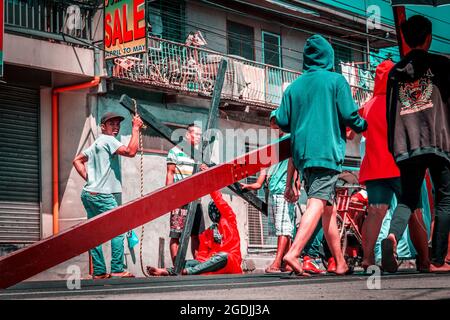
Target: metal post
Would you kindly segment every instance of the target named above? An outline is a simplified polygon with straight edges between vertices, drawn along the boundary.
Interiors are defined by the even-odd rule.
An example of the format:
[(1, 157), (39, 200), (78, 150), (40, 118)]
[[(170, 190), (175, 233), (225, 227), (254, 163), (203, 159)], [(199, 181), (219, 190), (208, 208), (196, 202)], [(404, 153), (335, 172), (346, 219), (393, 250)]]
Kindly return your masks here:
[[(212, 148), (208, 147), (213, 144), (211, 140), (212, 136), (212, 130), (216, 129), (218, 121), (217, 121), (219, 105), (227, 66), (227, 60), (222, 59), (220, 63), (217, 77), (213, 93), (207, 122), (203, 142), (201, 146), (202, 150), (202, 155), (209, 164)], [(197, 208), (201, 201), (197, 200), (189, 204), (185, 224), (182, 233), (177, 254), (174, 265), (174, 272), (178, 274), (182, 271), (185, 262), (187, 247), (189, 242), (189, 238), (191, 234)], [(193, 174), (198, 173), (201, 163), (196, 163), (194, 166)]]

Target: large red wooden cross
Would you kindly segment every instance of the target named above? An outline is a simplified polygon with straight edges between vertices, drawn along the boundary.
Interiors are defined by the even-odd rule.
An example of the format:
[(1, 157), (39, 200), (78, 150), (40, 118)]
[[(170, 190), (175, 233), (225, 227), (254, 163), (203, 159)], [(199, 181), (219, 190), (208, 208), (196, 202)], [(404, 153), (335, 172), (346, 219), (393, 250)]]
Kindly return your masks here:
[(147, 195), (104, 213), (53, 236), (35, 243), (27, 247), (0, 258), (0, 288), (7, 288), (74, 257), (83, 253), (96, 246), (108, 241), (114, 237), (153, 220), (194, 200), (239, 181), (285, 159), (290, 158), (290, 139), (285, 139), (278, 143), (268, 145), (223, 164), (218, 165), (171, 185), (159, 189)]

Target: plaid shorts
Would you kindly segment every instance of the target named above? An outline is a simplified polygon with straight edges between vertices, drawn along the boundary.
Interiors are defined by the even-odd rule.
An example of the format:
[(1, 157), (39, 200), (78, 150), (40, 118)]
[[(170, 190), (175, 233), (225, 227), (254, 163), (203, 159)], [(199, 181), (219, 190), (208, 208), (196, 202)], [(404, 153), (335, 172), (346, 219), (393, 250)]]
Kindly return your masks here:
[[(170, 216), (170, 231), (169, 238), (180, 238), (185, 225), (187, 213), (188, 205), (182, 207), (171, 211)], [(198, 235), (205, 230), (203, 215), (203, 212), (201, 204), (198, 204), (195, 213), (194, 221), (191, 233), (191, 235)]]
[(295, 234), (296, 228), (295, 224), (296, 222), (296, 213), (294, 204), (288, 202), (284, 199), (284, 195), (280, 194), (271, 195), (270, 201), (270, 205), (271, 213), (270, 218), (274, 222), (275, 236), (289, 236), (293, 238)]

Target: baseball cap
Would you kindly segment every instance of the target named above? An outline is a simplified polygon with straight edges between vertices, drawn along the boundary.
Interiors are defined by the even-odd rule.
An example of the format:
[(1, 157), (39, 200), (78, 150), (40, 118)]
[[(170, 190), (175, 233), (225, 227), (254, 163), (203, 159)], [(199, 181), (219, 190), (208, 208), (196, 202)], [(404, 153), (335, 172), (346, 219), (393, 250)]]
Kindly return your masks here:
[(107, 121), (114, 118), (119, 118), (121, 122), (122, 121), (124, 120), (124, 117), (116, 113), (112, 112), (108, 112), (104, 114), (101, 119), (101, 124), (103, 124)]

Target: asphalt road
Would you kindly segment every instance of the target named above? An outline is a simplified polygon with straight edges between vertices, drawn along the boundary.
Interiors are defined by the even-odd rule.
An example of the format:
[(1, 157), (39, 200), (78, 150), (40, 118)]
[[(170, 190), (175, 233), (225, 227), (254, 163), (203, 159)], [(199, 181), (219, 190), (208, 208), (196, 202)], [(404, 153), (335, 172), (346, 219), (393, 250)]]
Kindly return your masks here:
[(261, 274), (214, 276), (193, 276), (126, 279), (90, 280), (83, 280), (78, 283), (72, 280), (66, 281), (24, 282), (6, 290), (0, 290), (0, 300), (8, 299), (69, 300), (183, 300), (318, 300), (324, 299), (329, 300), (431, 300), (450, 299), (450, 273), (442, 274), (422, 274), (411, 272), (400, 272), (394, 275), (388, 274), (378, 277), (359, 274), (344, 276), (335, 276), (329, 275), (297, 278), (284, 274), (265, 275)]

